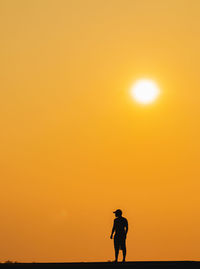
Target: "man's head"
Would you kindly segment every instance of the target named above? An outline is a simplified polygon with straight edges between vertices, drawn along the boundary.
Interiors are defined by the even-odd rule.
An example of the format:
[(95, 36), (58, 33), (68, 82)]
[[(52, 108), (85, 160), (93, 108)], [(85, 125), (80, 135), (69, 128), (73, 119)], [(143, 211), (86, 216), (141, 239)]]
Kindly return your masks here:
[(114, 213), (116, 217), (121, 217), (122, 215), (122, 210), (118, 209), (117, 210), (112, 213)]

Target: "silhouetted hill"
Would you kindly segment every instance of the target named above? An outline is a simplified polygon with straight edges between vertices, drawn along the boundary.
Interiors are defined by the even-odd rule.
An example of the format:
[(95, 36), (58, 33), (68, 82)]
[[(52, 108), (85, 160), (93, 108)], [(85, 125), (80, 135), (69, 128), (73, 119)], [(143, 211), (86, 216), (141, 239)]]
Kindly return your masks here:
[(85, 263), (32, 263), (19, 263), (5, 264), (1, 264), (2, 267), (26, 268), (36, 268), (40, 267), (47, 268), (58, 268), (63, 269), (61, 268), (70, 269), (90, 269), (94, 268), (101, 269), (113, 269), (117, 268), (134, 269), (166, 269), (172, 269), (179, 268), (177, 269), (186, 268), (190, 269), (195, 268), (200, 268), (200, 262), (188, 261), (166, 262), (165, 261), (161, 262), (156, 262), (152, 261), (154, 262), (135, 262), (117, 263), (117, 264), (110, 262)]

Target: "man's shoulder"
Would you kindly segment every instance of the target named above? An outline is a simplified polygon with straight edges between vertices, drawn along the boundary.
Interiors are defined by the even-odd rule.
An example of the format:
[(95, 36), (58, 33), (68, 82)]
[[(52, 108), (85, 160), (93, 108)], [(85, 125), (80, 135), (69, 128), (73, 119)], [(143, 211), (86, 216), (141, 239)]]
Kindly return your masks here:
[(125, 222), (128, 222), (126, 218), (123, 217), (123, 221)]

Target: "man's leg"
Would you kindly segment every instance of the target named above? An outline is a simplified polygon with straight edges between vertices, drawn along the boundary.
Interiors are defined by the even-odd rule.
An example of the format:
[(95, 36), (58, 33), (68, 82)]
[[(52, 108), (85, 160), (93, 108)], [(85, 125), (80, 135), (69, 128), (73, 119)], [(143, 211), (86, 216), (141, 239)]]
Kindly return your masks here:
[(125, 239), (122, 245), (123, 258), (123, 262), (125, 262), (126, 256), (126, 244)]
[(119, 248), (119, 239), (118, 241), (115, 237), (114, 241), (115, 255), (115, 262), (118, 262)]

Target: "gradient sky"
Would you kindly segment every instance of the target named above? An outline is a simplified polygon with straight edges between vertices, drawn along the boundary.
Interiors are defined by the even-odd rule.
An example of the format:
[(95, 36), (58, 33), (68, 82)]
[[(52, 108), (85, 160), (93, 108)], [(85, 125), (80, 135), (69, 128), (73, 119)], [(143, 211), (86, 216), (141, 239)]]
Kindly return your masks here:
[[(127, 241), (128, 251), (127, 260), (166, 260), (199, 259), (200, 223), (200, 181), (199, 153), (200, 149), (200, 75), (200, 0), (194, 0), (7, 0), (0, 0), (0, 177), (1, 182), (0, 209), (0, 260), (35, 261), (105, 261), (114, 259), (113, 242), (109, 239), (113, 218), (112, 210), (120, 207), (129, 221), (130, 229)], [(130, 98), (130, 86), (139, 78), (149, 78), (155, 80), (161, 90), (161, 95), (155, 103), (143, 107)]]

